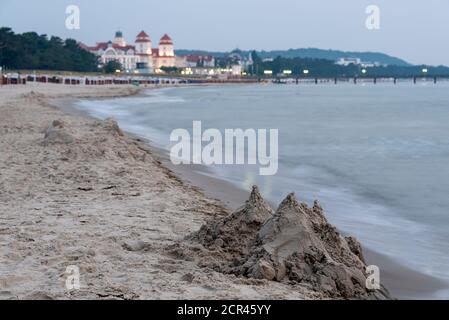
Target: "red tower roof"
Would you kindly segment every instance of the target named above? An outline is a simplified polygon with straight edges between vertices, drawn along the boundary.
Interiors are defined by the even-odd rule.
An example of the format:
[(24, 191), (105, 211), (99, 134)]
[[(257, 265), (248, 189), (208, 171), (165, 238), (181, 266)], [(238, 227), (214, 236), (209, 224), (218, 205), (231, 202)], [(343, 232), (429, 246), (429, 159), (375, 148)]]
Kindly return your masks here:
[(164, 34), (164, 35), (160, 40), (159, 44), (165, 44), (172, 45), (173, 43), (171, 38), (166, 34)]
[(151, 42), (151, 40), (148, 34), (147, 34), (143, 31), (142, 31), (137, 35), (136, 40), (136, 42)]
[(138, 38), (141, 37), (149, 37), (148, 34), (145, 33), (145, 31), (141, 31), (137, 36)]

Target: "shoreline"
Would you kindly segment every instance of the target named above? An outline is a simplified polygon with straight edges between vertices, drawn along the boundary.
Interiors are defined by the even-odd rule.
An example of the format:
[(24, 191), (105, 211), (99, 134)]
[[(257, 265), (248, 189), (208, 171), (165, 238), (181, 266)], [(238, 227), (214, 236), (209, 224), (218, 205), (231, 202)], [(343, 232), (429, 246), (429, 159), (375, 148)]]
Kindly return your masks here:
[[(169, 268), (172, 263), (162, 262), (160, 261), (170, 260), (165, 257), (163, 250), (159, 248), (161, 244), (166, 242), (170, 243), (171, 237), (175, 238), (178, 237), (187, 231), (195, 231), (212, 213), (223, 205), (227, 206), (222, 213), (229, 212), (229, 208), (233, 209), (244, 202), (247, 198), (249, 191), (242, 191), (231, 184), (213, 177), (203, 175), (195, 171), (205, 170), (203, 166), (194, 167), (178, 167), (174, 166), (169, 162), (165, 151), (154, 147), (150, 141), (137, 137), (131, 133), (125, 133), (124, 140), (129, 144), (136, 146), (136, 150), (144, 151), (151, 160), (145, 160), (146, 165), (154, 166), (149, 172), (137, 165), (135, 173), (130, 173), (129, 179), (133, 180), (137, 179), (136, 173), (140, 173), (145, 172), (153, 174), (158, 170), (163, 173), (159, 182), (167, 186), (161, 189), (160, 185), (157, 186), (149, 185), (147, 192), (154, 192), (160, 197), (169, 190), (178, 190), (186, 193), (186, 195), (180, 198), (181, 195), (170, 191), (170, 196), (161, 198), (161, 203), (157, 203), (156, 213), (163, 208), (164, 212), (169, 206), (169, 213), (179, 215), (178, 210), (185, 211), (177, 203), (182, 198), (182, 201), (191, 202), (186, 214), (182, 213), (179, 222), (169, 220), (173, 218), (166, 216), (157, 217), (156, 221), (151, 221), (157, 226), (147, 231), (144, 229), (129, 232), (125, 234), (121, 230), (124, 224), (126, 226), (125, 231), (129, 228), (133, 229), (143, 227), (134, 225), (136, 222), (131, 214), (131, 221), (112, 221), (114, 225), (118, 223), (120, 227), (119, 238), (123, 238), (127, 245), (135, 240), (129, 239), (130, 235), (140, 237), (149, 237), (145, 243), (153, 248), (157, 248), (155, 251), (154, 256), (144, 257), (147, 261), (149, 259), (154, 262), (150, 269), (141, 270), (142, 267), (136, 267), (140, 277), (150, 274), (161, 275), (158, 267), (154, 267), (154, 263), (164, 268)], [(161, 281), (158, 282), (158, 278), (152, 279), (161, 286), (155, 289), (157, 292), (147, 292), (142, 288), (143, 293), (138, 294), (130, 289), (129, 290), (113, 288), (104, 288), (102, 284), (97, 282), (95, 276), (89, 280), (96, 285), (92, 285), (102, 292), (93, 297), (116, 297), (129, 295), (133, 298), (133, 294), (137, 295), (142, 298), (150, 298), (155, 297), (172, 299), (177, 297), (181, 297), (189, 299), (213, 297), (218, 298), (232, 298), (232, 297), (256, 299), (270, 297), (280, 299), (300, 299), (308, 296), (300, 295), (296, 291), (287, 290), (286, 286), (278, 283), (268, 283), (261, 287), (257, 287), (251, 286), (251, 290), (245, 282), (238, 282), (234, 279), (222, 274), (214, 274), (207, 276), (213, 278), (217, 285), (224, 292), (218, 292), (210, 291), (205, 283), (209, 283), (211, 279), (203, 279), (202, 285), (196, 284), (184, 284), (178, 280), (180, 270), (172, 269), (172, 275), (164, 275)], [(365, 249), (364, 250), (369, 262), (373, 263), (374, 259), (381, 268), (386, 269), (387, 276), (383, 278), (381, 272), (381, 280), (395, 297), (404, 298), (419, 298), (419, 294), (435, 292), (440, 288), (441, 282), (437, 279), (406, 268), (388, 258)], [(73, 105), (74, 99), (102, 99), (101, 94), (105, 95), (104, 99), (115, 97), (120, 97), (124, 95), (136, 95), (141, 91), (134, 88), (127, 88), (121, 93), (114, 92), (122, 89), (119, 88), (110, 92), (106, 89), (103, 93), (99, 92), (84, 94), (77, 93), (65, 94), (51, 98), (50, 108), (62, 112), (69, 121), (75, 123), (87, 121), (81, 125), (86, 126), (95, 132), (98, 120), (87, 115), (86, 113), (76, 109)], [(135, 211), (142, 212), (140, 215), (149, 210), (148, 204), (153, 203), (154, 199), (142, 199), (138, 206), (135, 202), (142, 198), (142, 194), (147, 194), (143, 191), (135, 191), (136, 187), (131, 183), (128, 187), (124, 188), (124, 194), (116, 192), (105, 196), (104, 191), (97, 192), (93, 198), (85, 199), (94, 202), (100, 197), (102, 201), (96, 205), (108, 203), (115, 203), (117, 197), (127, 199), (129, 198), (128, 206), (123, 207), (121, 203), (111, 204), (111, 208), (102, 214), (103, 218), (109, 217), (109, 210), (115, 211), (130, 207)], [(134, 275), (128, 274), (124, 271), (130, 268), (123, 259), (130, 259), (133, 261), (142, 256), (135, 256), (137, 252), (131, 252), (131, 254), (125, 252), (125, 256), (115, 262), (118, 265), (125, 265), (121, 268), (125, 274), (119, 277), (134, 277)], [(197, 274), (198, 279), (204, 276), (204, 272), (187, 263), (181, 267), (186, 268), (190, 268), (190, 273)], [(109, 244), (102, 249), (111, 251), (110, 246), (116, 246), (117, 239), (117, 235), (113, 236), (115, 237), (104, 239)], [(67, 296), (67, 293), (61, 292), (53, 288), (49, 291), (58, 291), (52, 297), (59, 298), (63, 297), (68, 298), (76, 298), (77, 294)], [(45, 104), (38, 95), (36, 100), (32, 97), (25, 97), (22, 99), (30, 99), (30, 103)], [(83, 207), (84, 204), (76, 203), (74, 210), (82, 210), (79, 208), (84, 208), (91, 211), (91, 206)], [(78, 297), (92, 297), (92, 292), (80, 292)], [(33, 298), (41, 298), (48, 294), (40, 292), (35, 292)], [(158, 223), (166, 236), (156, 236), (161, 232), (156, 230)], [(143, 177), (137, 180), (139, 183), (150, 184), (154, 183), (146, 181)], [(7, 278), (0, 282), (0, 284), (18, 281)], [(50, 112), (49, 121), (53, 120), (59, 116)], [(78, 191), (77, 197), (83, 198), (87, 192)], [(121, 256), (124, 254), (116, 248), (114, 254)], [(168, 222), (174, 229), (165, 231)], [(144, 280), (136, 276), (136, 285)], [(25, 89), (27, 91), (39, 88), (32, 86)], [(123, 241), (119, 241), (119, 249), (122, 250)], [(115, 293), (108, 293), (108, 290), (119, 291), (119, 294)], [(127, 161), (134, 163), (133, 159), (123, 158)], [(120, 146), (114, 140), (112, 146)], [(55, 201), (61, 201), (59, 197), (55, 197)], [(164, 293), (169, 288), (174, 291)], [(84, 259), (84, 253), (78, 258)], [(111, 279), (118, 279), (119, 274)], [(92, 257), (86, 260), (91, 263)], [(36, 202), (33, 202), (32, 206), (37, 206)], [(167, 284), (164, 287), (163, 282), (169, 284), (167, 289)], [(386, 268), (382, 268), (382, 265), (388, 266)], [(69, 195), (68, 202), (72, 199)], [(114, 157), (114, 163), (118, 161)], [(442, 290), (447, 286), (441, 286)], [(45, 208), (41, 208), (38, 210), (45, 210)], [(23, 296), (16, 294), (19, 298)], [(156, 237), (153, 242), (152, 237)], [(153, 191), (154, 187), (158, 190)], [(102, 254), (96, 254), (97, 257)], [(130, 89), (134, 89), (131, 93)], [(132, 193), (128, 192), (132, 189)], [(190, 222), (193, 218), (194, 222)], [(91, 246), (96, 250), (95, 246)], [(132, 273), (131, 269), (128, 273)], [(82, 200), (78, 198), (77, 201)], [(91, 230), (90, 233), (95, 232)], [(149, 254), (146, 250), (145, 253)], [(114, 271), (108, 270), (113, 273)]]
[[(403, 265), (399, 262), (383, 254), (371, 249), (365, 248), (362, 243), (363, 250), (368, 264), (373, 264), (379, 266), (381, 273), (381, 281), (395, 298), (404, 299), (418, 299), (426, 295), (428, 300), (435, 298), (438, 291), (448, 289), (449, 284), (445, 284), (439, 279), (409, 268)], [(181, 180), (190, 185), (200, 188), (207, 197), (223, 202), (230, 211), (237, 209), (248, 197), (251, 191), (241, 189), (229, 182), (214, 176), (212, 172), (204, 165), (199, 165), (179, 166), (173, 165), (169, 159), (169, 154), (167, 150), (154, 146), (150, 139), (143, 138), (131, 133), (127, 132), (127, 134), (138, 137), (153, 150), (156, 157), (164, 166), (176, 174)], [(62, 107), (65, 112), (73, 113), (93, 119), (96, 118), (83, 111), (78, 109), (74, 104), (74, 100), (64, 102)], [(273, 208), (276, 208), (276, 204), (270, 203)], [(156, 90), (159, 88), (153, 88), (150, 90)]]

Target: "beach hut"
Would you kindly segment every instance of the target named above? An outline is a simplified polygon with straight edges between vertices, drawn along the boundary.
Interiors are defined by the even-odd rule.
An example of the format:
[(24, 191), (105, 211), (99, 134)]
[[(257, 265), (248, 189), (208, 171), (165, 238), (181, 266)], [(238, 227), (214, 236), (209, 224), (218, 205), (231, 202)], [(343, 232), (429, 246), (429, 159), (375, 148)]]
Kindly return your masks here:
[(19, 84), (26, 84), (26, 78), (17, 73), (11, 73), (13, 74), (9, 74), (5, 75), (6, 79), (6, 84), (18, 85)]

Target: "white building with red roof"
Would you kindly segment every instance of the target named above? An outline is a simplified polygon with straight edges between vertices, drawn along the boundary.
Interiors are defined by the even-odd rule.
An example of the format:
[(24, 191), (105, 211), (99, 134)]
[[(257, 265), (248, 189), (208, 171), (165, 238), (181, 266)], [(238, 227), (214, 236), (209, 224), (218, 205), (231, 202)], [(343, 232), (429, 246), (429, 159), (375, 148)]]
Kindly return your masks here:
[(97, 55), (100, 59), (100, 64), (105, 64), (111, 61), (119, 61), (124, 70), (134, 71), (136, 70), (142, 73), (146, 73), (161, 72), (161, 67), (175, 67), (175, 60), (174, 45), (172, 40), (166, 33), (160, 40), (157, 48), (152, 48), (152, 42), (148, 34), (142, 31), (137, 35), (133, 45), (127, 44), (121, 31), (117, 31), (113, 41), (105, 42), (100, 42), (93, 46), (88, 46), (80, 44), (81, 47)]
[(176, 66), (182, 68), (187, 67), (191, 68), (200, 67), (207, 67), (211, 68), (215, 67), (215, 59), (212, 55), (208, 55), (188, 54), (190, 55), (186, 55), (178, 56), (176, 58)]
[(175, 60), (174, 45), (172, 40), (166, 33), (160, 40), (159, 44), (157, 49), (154, 49), (153, 56), (153, 63), (155, 70), (157, 70), (163, 67), (175, 67)]

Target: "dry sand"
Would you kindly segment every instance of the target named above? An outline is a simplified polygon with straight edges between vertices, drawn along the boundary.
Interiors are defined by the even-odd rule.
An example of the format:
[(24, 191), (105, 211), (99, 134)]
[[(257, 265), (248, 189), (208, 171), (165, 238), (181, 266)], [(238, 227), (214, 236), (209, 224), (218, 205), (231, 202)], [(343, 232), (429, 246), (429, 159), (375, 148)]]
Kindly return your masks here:
[[(227, 216), (233, 198), (243, 199), (247, 196), (234, 188), (209, 180), (203, 186), (210, 186), (206, 196), (200, 189), (182, 181), (160, 162), (161, 156), (139, 139), (122, 133), (113, 122), (100, 122), (75, 113), (64, 112), (49, 103), (53, 99), (110, 97), (136, 94), (138, 89), (131, 87), (92, 87), (52, 85), (0, 86), (0, 299), (100, 299), (206, 299), (232, 298), (243, 299), (315, 299), (323, 296), (303, 287), (265, 280), (248, 279), (199, 267), (195, 262), (173, 256), (170, 251), (189, 234), (199, 229), (204, 222), (219, 216)], [(81, 289), (68, 291), (65, 286), (67, 265), (80, 267)], [(420, 285), (428, 290), (434, 286), (430, 278), (423, 277)], [(197, 180), (198, 176), (181, 174), (184, 180)], [(410, 272), (408, 280), (413, 282), (417, 274)], [(227, 200), (225, 204), (213, 196)]]

